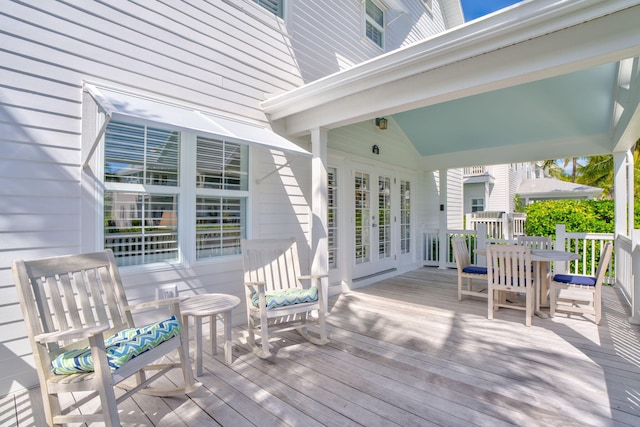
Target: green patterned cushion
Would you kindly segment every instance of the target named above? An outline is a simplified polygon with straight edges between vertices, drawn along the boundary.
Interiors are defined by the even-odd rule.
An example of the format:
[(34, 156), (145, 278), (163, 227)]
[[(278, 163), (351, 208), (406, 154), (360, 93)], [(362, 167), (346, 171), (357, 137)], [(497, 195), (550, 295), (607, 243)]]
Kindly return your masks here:
[[(316, 286), (307, 289), (297, 288), (272, 292), (266, 294), (266, 305), (267, 309), (282, 307), (300, 303), (314, 302), (318, 300), (318, 291)], [(252, 296), (252, 303), (255, 307), (259, 307), (259, 294), (255, 292)]]
[[(141, 328), (132, 328), (123, 330), (105, 340), (107, 359), (111, 370), (115, 370), (131, 359), (155, 347), (161, 343), (181, 333), (181, 326), (174, 315), (169, 318)], [(52, 370), (54, 374), (71, 374), (95, 371), (90, 348), (86, 347), (80, 349), (72, 350), (59, 355), (52, 363)]]

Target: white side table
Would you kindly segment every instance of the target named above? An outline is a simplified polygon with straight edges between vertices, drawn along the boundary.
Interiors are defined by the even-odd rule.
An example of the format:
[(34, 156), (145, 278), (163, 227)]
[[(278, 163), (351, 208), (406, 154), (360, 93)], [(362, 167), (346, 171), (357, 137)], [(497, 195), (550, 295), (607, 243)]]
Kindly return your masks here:
[(217, 354), (217, 326), (216, 321), (218, 313), (222, 315), (224, 324), (225, 338), (224, 350), (225, 354), (225, 364), (231, 364), (232, 360), (231, 317), (231, 313), (232, 309), (239, 305), (241, 301), (238, 297), (226, 294), (204, 294), (191, 296), (180, 304), (181, 313), (188, 340), (189, 316), (194, 317), (196, 350), (195, 352), (196, 372), (196, 376), (202, 376), (202, 318), (206, 316), (210, 317), (210, 337), (212, 348), (212, 354)]

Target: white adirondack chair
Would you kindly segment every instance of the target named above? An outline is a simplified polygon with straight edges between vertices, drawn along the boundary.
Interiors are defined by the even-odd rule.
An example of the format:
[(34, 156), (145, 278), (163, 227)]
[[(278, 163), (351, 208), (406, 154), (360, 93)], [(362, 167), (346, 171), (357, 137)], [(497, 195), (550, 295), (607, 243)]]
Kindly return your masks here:
[[(272, 239), (242, 240), (241, 244), (243, 260), (248, 326), (248, 344), (259, 357), (266, 358), (271, 356), (269, 349), (269, 338), (272, 333), (278, 331), (296, 330), (312, 343), (322, 345), (328, 343), (325, 321), (326, 308), (324, 302), (321, 280), (327, 275), (301, 275), (296, 239)], [(309, 332), (308, 325), (314, 323), (319, 329), (319, 337), (314, 336)], [(256, 347), (256, 334), (260, 339), (261, 347)], [(313, 312), (317, 313), (317, 319), (312, 316)]]
[[(127, 300), (112, 250), (95, 253), (63, 256), (29, 261), (18, 260), (11, 263), (20, 303), (35, 361), (48, 425), (101, 422), (108, 426), (120, 426), (117, 404), (137, 392), (162, 396), (182, 394), (193, 391), (199, 386), (193, 378), (184, 331), (182, 330), (178, 299), (157, 301), (130, 306)], [(136, 329), (131, 311), (138, 309), (148, 309), (163, 306), (167, 309), (162, 322)], [(181, 369), (184, 384), (182, 388), (160, 389), (147, 386), (173, 368)], [(97, 396), (101, 401), (101, 412), (93, 414), (71, 414), (70, 412)], [(61, 407), (60, 393), (92, 391), (70, 407)], [(180, 362), (154, 364), (158, 359), (176, 350)], [(114, 386), (121, 387), (128, 391), (116, 398)]]

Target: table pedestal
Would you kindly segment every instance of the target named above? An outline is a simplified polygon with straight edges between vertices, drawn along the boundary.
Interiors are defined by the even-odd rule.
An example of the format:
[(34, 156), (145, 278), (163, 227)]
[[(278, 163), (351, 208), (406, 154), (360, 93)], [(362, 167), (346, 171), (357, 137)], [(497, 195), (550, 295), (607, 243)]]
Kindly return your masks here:
[(226, 364), (231, 364), (232, 360), (231, 310), (240, 304), (240, 299), (236, 296), (224, 294), (204, 294), (192, 296), (180, 304), (180, 308), (183, 321), (183, 325), (186, 331), (188, 342), (189, 318), (190, 316), (194, 318), (196, 348), (195, 349), (196, 376), (202, 376), (202, 317), (209, 317), (210, 321), (210, 331), (211, 351), (213, 355), (217, 354), (217, 316), (222, 315), (224, 325), (225, 341), (224, 348)]

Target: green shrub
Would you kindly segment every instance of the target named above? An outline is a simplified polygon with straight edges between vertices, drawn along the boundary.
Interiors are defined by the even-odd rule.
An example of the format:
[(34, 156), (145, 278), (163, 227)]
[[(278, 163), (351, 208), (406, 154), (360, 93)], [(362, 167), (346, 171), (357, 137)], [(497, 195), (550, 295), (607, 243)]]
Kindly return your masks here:
[[(610, 200), (558, 200), (554, 201), (543, 201), (534, 203), (526, 207), (527, 218), (525, 224), (525, 231), (527, 235), (549, 236), (554, 237), (556, 224), (565, 224), (567, 232), (579, 232), (610, 233), (614, 232), (614, 202)], [(635, 228), (640, 227), (640, 201), (635, 202)]]

